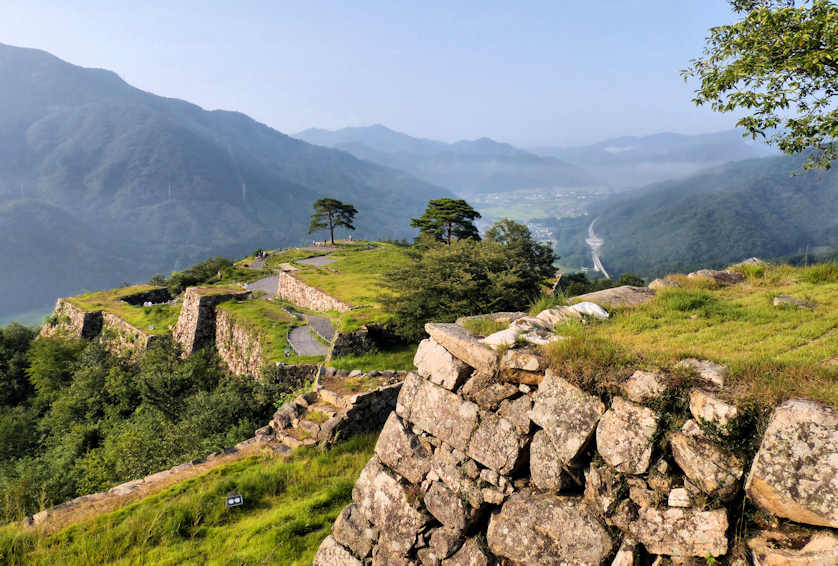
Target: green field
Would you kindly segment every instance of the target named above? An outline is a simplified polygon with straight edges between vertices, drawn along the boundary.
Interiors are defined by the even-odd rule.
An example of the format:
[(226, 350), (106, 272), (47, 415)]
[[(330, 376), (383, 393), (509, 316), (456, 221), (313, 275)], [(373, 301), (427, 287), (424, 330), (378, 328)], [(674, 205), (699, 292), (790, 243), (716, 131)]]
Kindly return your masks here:
[(65, 299), (71, 304), (87, 312), (103, 310), (114, 314), (133, 326), (150, 334), (165, 334), (169, 333), (177, 321), (180, 311), (180, 305), (158, 305), (147, 307), (131, 305), (120, 299), (131, 295), (152, 290), (157, 288), (149, 285), (136, 285), (78, 295)]
[[(632, 365), (668, 366), (685, 356), (707, 358), (729, 365), (732, 371), (729, 393), (743, 399), (748, 398), (770, 405), (794, 395), (801, 395), (838, 406), (838, 268), (832, 263), (804, 268), (776, 266), (748, 269), (746, 283), (720, 288), (707, 280), (691, 280), (681, 276), (675, 277), (684, 287), (664, 290), (652, 302), (639, 307), (612, 310), (612, 317), (605, 321), (559, 328), (559, 332), (576, 337), (574, 341), (551, 347), (562, 357), (561, 351), (574, 345), (584, 352), (584, 340), (605, 341), (617, 346), (623, 354), (619, 357)], [(777, 295), (786, 295), (813, 302), (815, 308), (774, 307), (772, 301)]]
[[(114, 512), (91, 518), (56, 533), (45, 533), (16, 526), (0, 527), (0, 563), (11, 566), (25, 565), (76, 566), (93, 564), (132, 565), (152, 564), (167, 565), (242, 565), (281, 564), (285, 566), (309, 566), (323, 537), (328, 534), (339, 511), (350, 502), (353, 483), (372, 453), (376, 436), (368, 435), (352, 439), (327, 452), (313, 448), (298, 449), (287, 459), (275, 457), (254, 457), (216, 469)], [(224, 505), (225, 495), (234, 490), (244, 496), (244, 506), (227, 510)]]
[[(297, 356), (288, 343), (288, 331), (304, 323), (289, 313), (280, 302), (269, 301), (257, 299), (242, 301), (231, 300), (223, 303), (217, 307), (231, 313), (238, 323), (253, 330), (259, 336), (265, 363), (283, 362), (293, 364), (317, 363), (323, 360), (323, 356)], [(290, 355), (286, 356), (286, 351), (290, 351)]]

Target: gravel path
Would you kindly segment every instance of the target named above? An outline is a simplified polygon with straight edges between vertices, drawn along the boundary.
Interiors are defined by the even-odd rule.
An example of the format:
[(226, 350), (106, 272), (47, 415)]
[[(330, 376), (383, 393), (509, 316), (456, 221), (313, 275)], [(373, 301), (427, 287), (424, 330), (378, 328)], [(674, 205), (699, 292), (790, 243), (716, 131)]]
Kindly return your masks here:
[(314, 266), (318, 267), (327, 265), (335, 262), (335, 260), (328, 256), (316, 256), (311, 258), (299, 260), (295, 262), (299, 264)]
[(316, 315), (304, 315), (307, 321), (314, 332), (327, 342), (331, 342), (334, 335), (334, 329), (329, 319), (325, 317)]
[(263, 299), (269, 299), (275, 297), (277, 293), (278, 281), (278, 275), (272, 275), (247, 284), (248, 290), (255, 291), (260, 290), (266, 293)]
[(301, 326), (293, 329), (289, 332), (288, 341), (291, 346), (298, 355), (303, 356), (315, 356), (326, 355), (328, 352), (328, 347), (319, 342), (312, 332), (311, 327), (307, 326)]

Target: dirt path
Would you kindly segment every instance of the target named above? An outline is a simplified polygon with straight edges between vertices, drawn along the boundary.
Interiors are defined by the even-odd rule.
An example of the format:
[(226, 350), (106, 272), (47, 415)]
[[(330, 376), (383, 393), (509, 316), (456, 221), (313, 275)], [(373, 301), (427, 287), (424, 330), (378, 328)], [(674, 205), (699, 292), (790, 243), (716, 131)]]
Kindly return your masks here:
[(335, 331), (329, 319), (325, 317), (317, 315), (304, 315), (307, 321), (314, 332), (324, 340), (331, 343)]
[(328, 352), (328, 347), (317, 340), (314, 335), (310, 326), (301, 326), (293, 329), (289, 332), (288, 341), (291, 346), (298, 355), (303, 356), (325, 356)]
[(267, 294), (262, 298), (267, 299), (275, 297), (277, 293), (279, 275), (272, 275), (247, 284), (247, 288), (252, 291), (262, 291)]

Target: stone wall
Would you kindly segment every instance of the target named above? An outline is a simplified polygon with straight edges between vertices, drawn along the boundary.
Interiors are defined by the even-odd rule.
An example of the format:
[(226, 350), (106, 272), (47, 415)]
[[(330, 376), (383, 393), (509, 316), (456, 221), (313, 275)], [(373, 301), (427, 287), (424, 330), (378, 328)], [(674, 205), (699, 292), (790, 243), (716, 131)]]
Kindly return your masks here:
[(216, 310), (215, 323), (215, 345), (220, 356), (232, 373), (239, 375), (249, 375), (257, 378), (261, 377), (261, 371), (264, 363), (261, 342), (257, 331), (251, 327), (240, 323), (232, 313), (220, 307)]
[(102, 319), (102, 326), (101, 337), (103, 342), (112, 353), (119, 354), (128, 354), (132, 356), (140, 355), (146, 351), (151, 343), (157, 340), (165, 339), (169, 335), (159, 335), (147, 333), (135, 327), (112, 313), (106, 311), (101, 313)]
[(183, 347), (184, 355), (189, 355), (194, 351), (203, 347), (214, 344), (216, 333), (215, 307), (222, 302), (235, 298), (246, 298), (250, 293), (246, 291), (222, 293), (216, 293), (211, 290), (194, 287), (189, 287), (184, 293), (181, 311), (173, 333), (174, 339)]
[(169, 301), (173, 298), (167, 288), (156, 288), (151, 290), (130, 295), (123, 297), (121, 300), (129, 304), (136, 306), (141, 306), (148, 302), (155, 304), (165, 303)]
[(351, 310), (352, 306), (329, 295), (325, 292), (298, 279), (291, 272), (281, 271), (278, 276), (277, 297), (289, 301), (301, 307), (321, 312), (332, 310), (343, 312)]
[(47, 321), (41, 328), (40, 335), (45, 336), (61, 335), (89, 339), (95, 338), (102, 331), (102, 311), (87, 312), (82, 310), (63, 299), (59, 298), (52, 314)]
[[(378, 440), (374, 454), (355, 484), (352, 503), (342, 511), (314, 559), (314, 566), (491, 566), (618, 566), (679, 564), (838, 565), (838, 538), (831, 529), (838, 528), (838, 410), (808, 400), (790, 400), (774, 410), (752, 464), (724, 438), (741, 425), (741, 413), (725, 390), (726, 368), (703, 360), (683, 360), (677, 378), (661, 371), (636, 371), (630, 378), (596, 393), (581, 389), (570, 376), (548, 368), (536, 350), (514, 349), (501, 356), (455, 325), (429, 324), (426, 328), (431, 338), (422, 342), (416, 355), (417, 372), (408, 375)], [(688, 409), (664, 401), (675, 396), (688, 397)], [(760, 510), (756, 514), (743, 503), (744, 496)]]

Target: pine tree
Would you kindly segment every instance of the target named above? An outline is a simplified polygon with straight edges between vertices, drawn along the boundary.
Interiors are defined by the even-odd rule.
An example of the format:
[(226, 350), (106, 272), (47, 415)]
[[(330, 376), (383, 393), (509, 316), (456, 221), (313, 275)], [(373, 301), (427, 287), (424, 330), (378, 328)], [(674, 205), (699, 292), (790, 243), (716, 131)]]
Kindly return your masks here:
[(479, 233), (473, 222), (475, 219), (482, 218), (480, 214), (475, 210), (463, 199), (440, 198), (430, 201), (423, 215), (417, 219), (412, 219), (411, 226), (419, 228), (421, 235), (430, 236), (438, 241), (442, 241), (450, 246), (453, 237), (459, 240), (467, 239), (480, 240)]
[(323, 198), (318, 200), (313, 204), (314, 212), (311, 217), (311, 221), (308, 233), (310, 234), (315, 231), (328, 228), (330, 232), (331, 245), (335, 245), (334, 236), (334, 228), (338, 226), (344, 227), (350, 230), (355, 230), (353, 223), (355, 216), (358, 212), (353, 205), (342, 203), (341, 201), (331, 198)]

